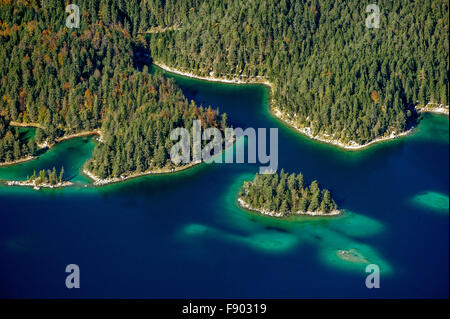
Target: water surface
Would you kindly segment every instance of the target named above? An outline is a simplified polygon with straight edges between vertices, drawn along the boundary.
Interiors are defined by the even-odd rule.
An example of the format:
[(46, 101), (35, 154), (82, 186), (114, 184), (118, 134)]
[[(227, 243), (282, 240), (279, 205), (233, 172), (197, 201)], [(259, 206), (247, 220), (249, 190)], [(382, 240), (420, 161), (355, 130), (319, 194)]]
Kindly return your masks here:
[[(321, 185), (332, 190), (339, 205), (347, 210), (345, 215), (328, 219), (300, 218), (284, 221), (248, 213), (237, 207), (236, 196), (242, 182), (253, 177), (258, 170), (257, 164), (205, 164), (170, 175), (149, 176), (103, 187), (84, 187), (88, 180), (79, 173), (83, 163), (89, 158), (96, 141), (93, 137), (75, 139), (63, 142), (36, 160), (10, 167), (0, 168), (0, 179), (23, 179), (37, 169), (63, 166), (77, 186), (67, 189), (35, 191), (27, 188), (0, 186), (0, 297), (113, 297), (166, 298), (278, 297), (293, 298), (382, 297), (448, 297), (449, 243), (448, 195), (449, 191), (449, 147), (448, 116), (425, 115), (414, 135), (373, 146), (361, 151), (346, 151), (307, 139), (273, 118), (268, 111), (268, 89), (258, 85), (227, 85), (166, 75), (174, 78), (188, 97), (205, 106), (209, 105), (227, 113), (234, 127), (279, 128), (279, 167), (289, 172), (302, 172), (307, 180), (317, 179)], [(369, 262), (379, 264), (381, 271), (381, 289), (365, 288), (365, 264), (345, 262), (336, 257), (336, 250), (357, 249)], [(447, 197), (447, 213), (436, 213), (435, 208), (417, 202), (418, 196), (432, 193)], [(65, 266), (72, 263), (79, 264), (81, 272), (81, 289), (68, 290), (65, 286)], [(437, 202), (442, 206), (441, 196)]]

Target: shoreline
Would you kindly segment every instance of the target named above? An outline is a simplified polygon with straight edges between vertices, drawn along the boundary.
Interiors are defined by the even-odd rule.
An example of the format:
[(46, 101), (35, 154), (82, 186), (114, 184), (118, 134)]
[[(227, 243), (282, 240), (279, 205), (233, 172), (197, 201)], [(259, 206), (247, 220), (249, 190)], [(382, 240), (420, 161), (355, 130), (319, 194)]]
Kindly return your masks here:
[[(301, 134), (311, 139), (324, 143), (338, 147), (342, 149), (351, 151), (364, 149), (374, 144), (396, 139), (411, 134), (413, 131), (414, 127), (412, 127), (406, 131), (400, 133), (392, 132), (390, 135), (377, 138), (365, 144), (359, 144), (353, 141), (349, 144), (333, 139), (322, 136), (316, 136), (312, 135), (310, 127), (302, 128), (299, 127), (289, 120), (284, 118), (279, 108), (275, 106), (273, 99), (270, 99), (269, 113), (281, 121)], [(249, 79), (245, 80), (240, 77), (229, 79), (211, 76), (200, 76), (193, 73), (174, 68), (158, 61), (153, 61), (153, 64), (162, 69), (168, 72), (187, 77), (201, 80), (231, 84), (260, 84), (268, 86), (273, 90), (273, 84), (269, 81), (262, 78), (260, 79)], [(271, 97), (274, 92), (270, 92)]]
[(99, 129), (95, 130), (89, 131), (85, 131), (68, 135), (66, 135), (56, 139), (54, 145), (65, 140), (67, 140), (79, 137), (83, 137), (93, 135), (97, 135), (101, 137), (101, 130)]
[(39, 128), (43, 129), (43, 128), (40, 124), (36, 123), (23, 123), (12, 121), (8, 124), (11, 126), (18, 127), (30, 127)]
[(169, 66), (161, 62), (157, 61), (153, 61), (153, 64), (162, 69), (168, 72), (187, 77), (195, 79), (203, 80), (213, 82), (217, 82), (229, 84), (259, 84), (268, 86), (272, 88), (273, 84), (267, 80), (262, 77), (253, 78), (249, 78), (245, 80), (240, 76), (230, 79), (219, 77), (214, 77), (213, 75), (207, 76), (200, 76), (195, 74), (191, 72), (184, 71)]
[(353, 263), (361, 263), (368, 264), (369, 262), (360, 252), (353, 248), (352, 249), (346, 250), (338, 250), (337, 249), (336, 254), (341, 260)]
[(106, 185), (120, 182), (135, 178), (149, 175), (153, 175), (168, 174), (182, 171), (193, 167), (202, 163), (203, 162), (194, 162), (189, 164), (170, 169), (167, 168), (136, 173), (132, 173), (128, 175), (122, 175), (119, 177), (108, 178), (102, 179), (96, 176), (85, 168), (83, 168), (83, 174), (88, 177), (93, 181), (93, 186), (102, 186)]
[(162, 33), (168, 31), (177, 31), (181, 29), (181, 26), (179, 25), (171, 25), (173, 26), (163, 27), (159, 26), (151, 27), (145, 31), (137, 32), (138, 35), (142, 35), (155, 34)]
[(254, 208), (247, 204), (240, 196), (237, 201), (238, 201), (240, 207), (263, 215), (279, 218), (286, 218), (292, 216), (318, 216), (322, 217), (337, 216), (343, 213), (342, 212), (341, 210), (334, 210), (329, 213), (324, 213), (320, 211), (316, 212), (312, 212), (306, 211), (308, 212), (290, 212), (286, 214), (284, 214), (272, 211), (267, 211), (260, 209)]
[(387, 136), (377, 138), (365, 144), (359, 144), (353, 141), (347, 144), (334, 139), (324, 137), (324, 136), (313, 135), (311, 132), (311, 128), (309, 127), (300, 128), (291, 120), (286, 119), (284, 114), (276, 107), (272, 107), (274, 108), (269, 111), (277, 118), (285, 123), (289, 126), (297, 131), (301, 134), (311, 139), (324, 143), (339, 147), (339, 148), (351, 151), (356, 150), (360, 150), (368, 147), (374, 144), (396, 139), (411, 134), (413, 131), (414, 127), (411, 128), (398, 134), (394, 132)]
[(93, 135), (99, 135), (101, 140), (101, 131), (100, 129), (89, 131), (84, 131), (67, 135), (65, 135), (56, 139), (54, 143), (50, 144), (47, 139), (46, 141), (41, 144), (37, 144), (40, 149), (48, 148), (50, 149), (57, 145), (59, 143), (63, 141), (68, 140), (75, 138), (88, 136)]
[[(95, 129), (88, 131), (83, 131), (67, 135), (64, 135), (61, 137), (56, 138), (54, 143), (50, 144), (47, 139), (41, 144), (36, 143), (39, 148), (42, 149), (47, 147), (50, 148), (54, 147), (57, 143), (74, 138), (87, 136), (94, 135), (99, 135), (101, 140), (101, 129), (99, 128), (100, 129)], [(43, 128), (40, 124), (36, 123), (23, 123), (11, 121), (9, 126), (20, 127), (28, 127), (39, 128), (43, 129)], [(0, 162), (0, 166), (2, 165)]]
[(450, 106), (441, 104), (428, 102), (425, 106), (415, 106), (415, 110), (419, 113), (421, 114), (426, 113), (431, 113), (445, 115), (449, 116), (449, 107)]
[(53, 185), (45, 183), (40, 184), (36, 185), (37, 184), (33, 181), (2, 181), (8, 186), (16, 186), (27, 187), (31, 187), (36, 190), (38, 190), (41, 188), (51, 188), (51, 189), (67, 187), (72, 186), (75, 184), (73, 182), (67, 181)]
[[(79, 137), (81, 137), (93, 135), (99, 135), (101, 141), (101, 131), (99, 128), (98, 130), (88, 131), (81, 132), (63, 136), (55, 140), (55, 143), (49, 144), (47, 140), (43, 143), (41, 144), (36, 143), (37, 147), (42, 150), (46, 148), (50, 149), (60, 142), (71, 139)], [(11, 162), (2, 162), (0, 163), (0, 167), (5, 167), (14, 165), (30, 161), (39, 158), (39, 156), (27, 156), (29, 157), (19, 159)], [(11, 126), (26, 127), (37, 127), (28, 123), (27, 124), (17, 125), (13, 125)]]

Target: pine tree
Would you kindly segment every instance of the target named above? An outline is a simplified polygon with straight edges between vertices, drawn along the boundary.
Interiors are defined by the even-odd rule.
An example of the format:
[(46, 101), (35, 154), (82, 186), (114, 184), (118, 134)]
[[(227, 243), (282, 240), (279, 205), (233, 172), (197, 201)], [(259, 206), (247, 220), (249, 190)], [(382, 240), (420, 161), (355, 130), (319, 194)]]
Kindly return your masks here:
[(330, 212), (332, 208), (331, 195), (329, 191), (330, 190), (324, 190), (323, 193), (323, 197), (320, 206), (321, 211), (325, 213), (329, 213)]
[(62, 167), (59, 175), (59, 183), (62, 183), (64, 179), (64, 167)]

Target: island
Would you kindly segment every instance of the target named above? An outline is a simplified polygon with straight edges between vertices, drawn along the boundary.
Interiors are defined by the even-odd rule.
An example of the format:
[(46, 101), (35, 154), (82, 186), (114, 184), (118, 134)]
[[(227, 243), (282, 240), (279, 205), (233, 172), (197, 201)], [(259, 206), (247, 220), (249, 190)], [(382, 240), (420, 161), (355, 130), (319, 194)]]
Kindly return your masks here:
[[(65, 6), (52, 2), (51, 11), (37, 0), (23, 2), (4, 1), (0, 5), (0, 56), (10, 64), (0, 69), (0, 165), (10, 165), (34, 159), (61, 140), (91, 134), (101, 135), (91, 158), (85, 165), (85, 173), (96, 182), (116, 181), (153, 172), (171, 172), (188, 167), (177, 165), (172, 167), (168, 158), (172, 144), (168, 134), (177, 127), (191, 128), (192, 121), (201, 120), (203, 126), (224, 129), (227, 123), (225, 113), (193, 103), (174, 82), (158, 73), (149, 72), (152, 62), (171, 72), (214, 81), (237, 83), (259, 83), (270, 87), (270, 109), (274, 116), (311, 138), (347, 149), (359, 149), (375, 143), (409, 134), (417, 122), (419, 109), (413, 105), (437, 104), (433, 112), (448, 112), (448, 91), (446, 14), (443, 0), (432, 6), (421, 2), (383, 4), (383, 12), (393, 12), (384, 23), (390, 25), (395, 21), (410, 28), (401, 32), (394, 28), (365, 29), (367, 36), (361, 36), (362, 21), (353, 20), (350, 11), (360, 12), (360, 1), (353, 0), (333, 6), (284, 1), (233, 1), (227, 4), (211, 1), (172, 1), (131, 2), (124, 6), (113, 1), (109, 7), (98, 0), (92, 0), (79, 28), (64, 28)], [(17, 132), (17, 126), (36, 126), (34, 139), (24, 140)], [(433, 28), (434, 32), (423, 32), (424, 20)], [(412, 22), (404, 18), (411, 15), (422, 17)]]
[(354, 263), (369, 263), (369, 262), (360, 252), (355, 249), (351, 248), (353, 249), (345, 250), (338, 250), (336, 253), (339, 258), (345, 261), (351, 262)]
[(313, 181), (309, 186), (305, 185), (304, 178), (301, 173), (297, 174), (294, 173), (288, 174), (281, 170), (280, 174), (275, 173), (269, 174), (257, 174), (253, 181), (248, 181), (244, 182), (239, 194), (238, 202), (241, 207), (267, 215), (275, 217), (285, 217), (291, 215), (330, 216), (337, 215), (341, 213), (329, 190), (324, 188), (321, 189), (317, 181)]
[(40, 170), (38, 175), (35, 170), (32, 176), (27, 176), (27, 179), (24, 181), (5, 181), (6, 185), (13, 186), (19, 186), (32, 187), (36, 190), (38, 190), (42, 187), (43, 188), (58, 188), (70, 186), (74, 185), (73, 183), (64, 179), (64, 168), (62, 167), (58, 174), (55, 167), (51, 170)]

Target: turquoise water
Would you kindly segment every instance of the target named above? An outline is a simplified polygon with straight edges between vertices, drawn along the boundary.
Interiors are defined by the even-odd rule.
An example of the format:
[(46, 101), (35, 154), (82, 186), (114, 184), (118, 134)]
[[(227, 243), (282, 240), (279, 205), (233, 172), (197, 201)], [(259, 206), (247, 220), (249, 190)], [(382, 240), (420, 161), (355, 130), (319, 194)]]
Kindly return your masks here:
[[(95, 141), (93, 137), (84, 137), (62, 141), (50, 150), (45, 152), (36, 159), (11, 166), (5, 167), (0, 167), (0, 179), (9, 180), (23, 180), (32, 175), (35, 170), (37, 174), (42, 169), (52, 169), (54, 166), (59, 172), (62, 166), (64, 169), (66, 178), (71, 180), (74, 183), (85, 184), (89, 183), (89, 179), (82, 174), (82, 164), (90, 157), (95, 146)], [(25, 135), (30, 135), (30, 133), (24, 132)]]
[[(268, 89), (257, 85), (226, 85), (167, 75), (174, 78), (187, 96), (204, 105), (210, 105), (227, 113), (234, 127), (277, 127), (279, 131), (279, 167), (289, 172), (302, 172), (307, 180), (317, 179), (324, 186), (331, 189), (339, 205), (347, 211), (343, 216), (328, 218), (297, 217), (287, 220), (275, 219), (243, 211), (236, 204), (237, 191), (243, 181), (252, 177), (258, 170), (258, 164), (203, 164), (188, 170), (169, 175), (148, 176), (104, 187), (86, 187), (87, 179), (79, 174), (83, 163), (89, 157), (96, 142), (93, 137), (64, 141), (34, 161), (0, 169), (0, 179), (23, 179), (35, 169), (63, 166), (77, 186), (73, 188), (35, 191), (27, 188), (0, 186), (0, 297), (192, 297), (274, 297), (298, 298), (375, 297), (448, 297), (449, 245), (448, 195), (449, 191), (449, 145), (448, 116), (424, 115), (414, 135), (374, 146), (358, 152), (346, 151), (307, 139), (273, 118), (268, 111)], [(79, 264), (81, 273), (81, 289), (65, 289), (65, 266), (72, 263)], [(381, 272), (381, 289), (365, 288), (365, 267), (369, 262), (379, 265)], [(336, 251), (352, 249), (362, 255), (365, 262), (351, 262), (340, 259)]]

